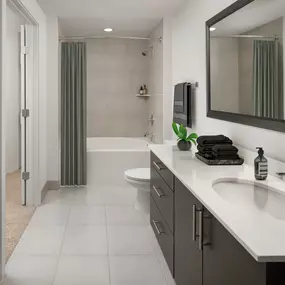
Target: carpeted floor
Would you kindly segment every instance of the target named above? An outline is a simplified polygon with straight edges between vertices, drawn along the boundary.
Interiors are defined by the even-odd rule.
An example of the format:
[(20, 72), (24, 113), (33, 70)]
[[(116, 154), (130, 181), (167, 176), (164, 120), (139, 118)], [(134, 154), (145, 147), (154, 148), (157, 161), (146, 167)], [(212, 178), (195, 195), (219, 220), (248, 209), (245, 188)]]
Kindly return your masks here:
[(6, 248), (6, 261), (8, 260), (17, 244), (20, 238), (28, 224), (34, 212), (35, 208), (33, 207), (25, 207), (21, 205), (21, 174), (20, 170), (6, 175), (6, 238), (5, 242)]

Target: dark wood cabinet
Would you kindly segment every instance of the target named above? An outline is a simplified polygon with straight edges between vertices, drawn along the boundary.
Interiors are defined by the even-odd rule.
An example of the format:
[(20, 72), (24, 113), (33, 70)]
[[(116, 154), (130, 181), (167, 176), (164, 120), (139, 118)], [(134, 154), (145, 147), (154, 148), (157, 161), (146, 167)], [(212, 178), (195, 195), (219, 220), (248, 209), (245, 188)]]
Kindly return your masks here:
[(176, 285), (202, 285), (202, 252), (199, 248), (199, 216), (202, 209), (202, 205), (177, 178), (175, 181), (175, 268), (174, 270)]
[(174, 182), (174, 176), (171, 172), (164, 164), (155, 154), (151, 153), (151, 167), (152, 165), (155, 169), (168, 185), (172, 191), (174, 188), (173, 186)]
[(173, 232), (174, 230), (174, 195), (173, 191), (160, 176), (154, 168), (153, 166), (151, 169), (151, 195), (152, 197), (156, 203), (171, 231)]
[(207, 219), (209, 223), (204, 222), (204, 231), (209, 233), (208, 245), (204, 245), (203, 250), (203, 285), (266, 285), (266, 263), (257, 263), (252, 257), (228, 231), (213, 217)]
[(151, 196), (150, 207), (150, 215), (151, 219), (150, 222), (157, 239), (161, 249), (167, 262), (169, 268), (173, 276), (174, 262), (174, 239), (173, 234), (170, 230), (164, 219), (155, 202), (153, 198)]
[(151, 156), (151, 186), (150, 209), (150, 222), (157, 239), (168, 265), (173, 276), (174, 274), (174, 195), (173, 182), (174, 176), (156, 156), (153, 153)]
[(151, 189), (151, 204), (150, 221), (166, 260), (177, 285), (285, 285), (285, 262), (276, 263), (272, 262), (266, 263), (257, 262), (235, 238), (204, 206), (166, 167), (154, 154), (151, 155), (151, 185), (157, 187)]

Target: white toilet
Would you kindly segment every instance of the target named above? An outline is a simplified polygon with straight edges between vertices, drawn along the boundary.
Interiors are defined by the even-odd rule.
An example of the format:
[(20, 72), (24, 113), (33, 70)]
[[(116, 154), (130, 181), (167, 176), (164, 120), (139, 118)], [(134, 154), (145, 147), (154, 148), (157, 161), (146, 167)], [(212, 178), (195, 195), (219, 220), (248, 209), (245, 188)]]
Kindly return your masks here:
[(137, 198), (136, 205), (135, 205), (137, 210), (146, 213), (144, 214), (149, 214), (150, 208), (150, 168), (138, 168), (136, 169), (132, 169), (125, 171), (125, 179), (126, 181), (137, 189)]

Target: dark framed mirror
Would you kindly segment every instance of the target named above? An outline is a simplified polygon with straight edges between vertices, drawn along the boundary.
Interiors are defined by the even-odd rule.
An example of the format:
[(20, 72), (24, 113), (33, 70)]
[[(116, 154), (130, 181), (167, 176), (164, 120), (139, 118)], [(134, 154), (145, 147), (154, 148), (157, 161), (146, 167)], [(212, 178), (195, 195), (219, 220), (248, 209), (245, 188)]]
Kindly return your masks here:
[(281, 132), (285, 132), (285, 66), (284, 62), (285, 44), (285, 0), (239, 0), (206, 22), (206, 50), (207, 72), (207, 116), (209, 117)]

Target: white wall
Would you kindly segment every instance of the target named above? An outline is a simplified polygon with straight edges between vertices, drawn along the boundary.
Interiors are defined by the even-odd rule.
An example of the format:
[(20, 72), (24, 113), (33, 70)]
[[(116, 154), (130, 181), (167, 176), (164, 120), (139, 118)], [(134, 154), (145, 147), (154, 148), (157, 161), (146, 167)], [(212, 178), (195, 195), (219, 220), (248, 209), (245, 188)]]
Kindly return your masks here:
[(148, 41), (144, 40), (133, 40), (111, 39), (99, 39), (87, 41), (87, 137), (143, 137), (148, 129), (148, 99), (136, 97), (140, 86), (144, 84), (148, 84), (148, 78), (149, 56), (142, 56), (142, 52), (147, 50), (148, 45)]
[(285, 134), (248, 126), (212, 119), (206, 117), (206, 61), (205, 22), (223, 9), (234, 2), (234, 0), (213, 1), (211, 0), (194, 0), (188, 2), (180, 13), (173, 18), (173, 31), (172, 35), (173, 55), (173, 83), (184, 81), (199, 81), (199, 87), (196, 93), (195, 108), (196, 108), (194, 121), (195, 123), (193, 128), (199, 135), (210, 134), (217, 134), (222, 133), (231, 137), (235, 143), (250, 150), (255, 151), (255, 146), (263, 146), (265, 150), (266, 155), (280, 160), (285, 161), (285, 149), (284, 144), (285, 138)]
[(163, 18), (163, 115), (163, 140), (170, 140), (172, 137), (172, 131), (171, 127), (173, 119), (173, 100), (174, 88), (172, 80), (172, 20), (170, 16)]
[(6, 108), (6, 148), (6, 172), (11, 173), (19, 169), (20, 165), (20, 110), (21, 106), (20, 87), (20, 33), (21, 25), (25, 23), (25, 21), (17, 11), (7, 6), (7, 36), (6, 38), (7, 42), (6, 71), (7, 87)]
[(149, 132), (154, 134), (153, 141), (156, 143), (163, 143), (163, 43), (156, 39), (163, 37), (163, 21), (153, 31), (149, 36), (153, 40), (150, 40), (150, 47), (151, 47), (149, 55), (149, 93), (151, 96), (149, 99), (149, 119), (152, 114), (154, 116), (155, 120), (153, 125), (149, 124)]
[(59, 182), (59, 122), (59, 94), (60, 96), (59, 87), (59, 43), (58, 38), (59, 34), (58, 19), (52, 16), (47, 16), (47, 43), (48, 51), (47, 55), (48, 61), (47, 66), (48, 70), (47, 85), (47, 90), (48, 94), (47, 101), (47, 130), (48, 144), (47, 148), (48, 156), (48, 167), (47, 180)]

